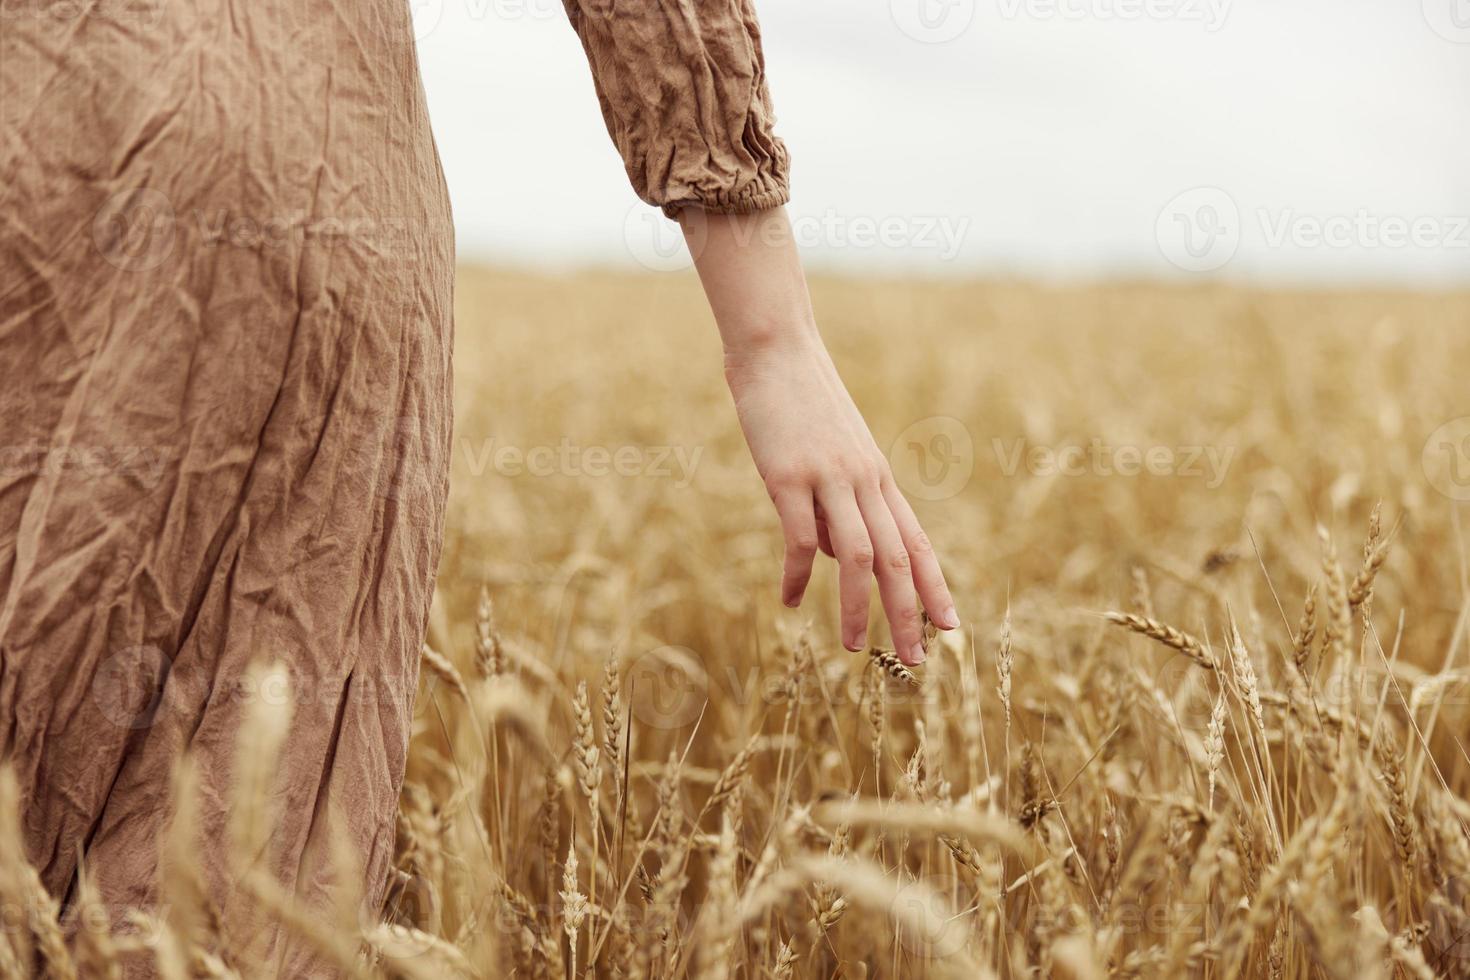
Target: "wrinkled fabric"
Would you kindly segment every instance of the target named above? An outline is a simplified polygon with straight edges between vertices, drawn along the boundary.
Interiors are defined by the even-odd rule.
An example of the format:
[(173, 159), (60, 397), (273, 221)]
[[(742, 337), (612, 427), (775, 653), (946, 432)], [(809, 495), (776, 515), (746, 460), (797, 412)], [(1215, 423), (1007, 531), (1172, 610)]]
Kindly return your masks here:
[[(406, 7), (393, 2), (119, 3), (62, 6), (5, 0), (0, 53), (0, 351), (4, 457), (0, 467), (0, 748), (22, 785), (24, 842), (47, 887), (60, 898), (72, 893), (79, 852), (94, 872), (109, 911), (154, 906), (157, 842), (169, 811), (172, 763), (187, 746), (198, 760), (200, 857), (222, 919), (241, 919), (224, 848), (239, 723), (257, 699), (288, 697), (245, 682), (252, 660), (280, 661), (290, 674), (292, 723), (270, 789), (281, 819), (265, 860), (284, 885), (315, 902), (329, 885), (328, 835), (339, 825), (361, 855), (375, 900), (390, 867), (421, 640), (439, 553), (449, 463), (453, 242), (448, 200), (428, 126)], [(283, 976), (312, 975), (311, 953), (266, 935), (260, 949)]]
[[(439, 555), (450, 456), (453, 241), (449, 204), (425, 109), (407, 4), (394, 0), (100, 0), (84, 4), (0, 0), (0, 640), (0, 752), (21, 782), (25, 846), (53, 895), (69, 897), (84, 858), (112, 912), (156, 904), (157, 843), (168, 819), (171, 769), (184, 748), (198, 759), (200, 858), (220, 915), (239, 907), (223, 850), (240, 722), (258, 699), (284, 697), (247, 682), (252, 662), (279, 661), (290, 675), (292, 720), (271, 792), (281, 820), (265, 858), (276, 877), (307, 901), (323, 900), (330, 882), (327, 835), (344, 831), (360, 853), (374, 909), (390, 867), (421, 643)], [(572, 3), (610, 129), (641, 197), (669, 209), (751, 210), (784, 202), (786, 151), (773, 136), (755, 21), (746, 3)], [(286, 977), (330, 974), (284, 934), (264, 937), (270, 964)]]
[(789, 161), (785, 146), (774, 134), (774, 113), (767, 84), (758, 23), (750, 0), (563, 0), (568, 14), (585, 47), (606, 126), (621, 154), (634, 189), (644, 201), (661, 207), (670, 218), (689, 206), (722, 213), (747, 213), (771, 208), (787, 203)]

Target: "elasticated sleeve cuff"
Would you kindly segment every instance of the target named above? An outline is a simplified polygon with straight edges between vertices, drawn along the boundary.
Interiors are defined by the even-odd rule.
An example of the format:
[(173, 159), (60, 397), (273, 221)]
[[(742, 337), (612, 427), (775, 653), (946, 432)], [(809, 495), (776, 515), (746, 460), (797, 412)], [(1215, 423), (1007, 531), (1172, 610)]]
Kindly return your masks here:
[(629, 178), (638, 196), (673, 217), (686, 206), (719, 213), (749, 213), (779, 206), (789, 201), (789, 158), (784, 144), (774, 135), (774, 113), (766, 82), (759, 27), (750, 0), (564, 0), (572, 25), (583, 42), (607, 128), (624, 161)]

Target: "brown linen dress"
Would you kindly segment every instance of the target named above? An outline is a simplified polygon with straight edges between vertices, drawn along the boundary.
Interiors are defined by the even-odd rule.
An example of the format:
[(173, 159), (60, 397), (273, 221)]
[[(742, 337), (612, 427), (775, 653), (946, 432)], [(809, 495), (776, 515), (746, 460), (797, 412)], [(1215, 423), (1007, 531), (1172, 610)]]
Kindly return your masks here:
[[(0, 0), (0, 637), (0, 752), (21, 783), (25, 844), (48, 889), (64, 899), (74, 888), (79, 856), (95, 871), (111, 910), (155, 904), (156, 841), (167, 819), (172, 761), (186, 747), (199, 759), (202, 857), (223, 915), (232, 904), (222, 851), (237, 729), (251, 698), (246, 667), (261, 657), (283, 662), (291, 678), (293, 719), (273, 788), (284, 815), (269, 860), (277, 876), (309, 902), (325, 893), (329, 825), (345, 826), (368, 871), (368, 903), (380, 902), (390, 860), (424, 625), (438, 561), (450, 456), (453, 241), (449, 206), (425, 107), (407, 4), (400, 0)], [(748, 0), (567, 0), (569, 16), (584, 44), (606, 122), (639, 196), (672, 214), (685, 205), (729, 213), (765, 209), (786, 201), (786, 152), (773, 133), (757, 24)], [(282, 976), (327, 973), (285, 935), (270, 936), (271, 959)]]

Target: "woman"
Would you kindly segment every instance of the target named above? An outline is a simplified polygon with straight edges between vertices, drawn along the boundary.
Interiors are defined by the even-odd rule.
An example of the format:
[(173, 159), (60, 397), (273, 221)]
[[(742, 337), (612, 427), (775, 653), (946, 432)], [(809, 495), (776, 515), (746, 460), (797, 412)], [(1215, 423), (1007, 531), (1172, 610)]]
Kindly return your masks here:
[[(0, 751), (21, 784), (25, 844), (49, 891), (65, 900), (84, 860), (112, 910), (156, 905), (157, 838), (166, 818), (172, 764), (185, 747), (198, 759), (201, 853), (221, 916), (237, 901), (223, 849), (236, 730), (253, 696), (242, 683), (253, 660), (280, 660), (291, 675), (294, 719), (278, 771), (281, 825), (271, 841), (270, 870), (307, 902), (321, 899), (328, 884), (327, 837), (345, 831), (364, 857), (370, 904), (380, 899), (390, 859), (421, 641), (439, 553), (449, 461), (453, 246), (449, 206), (425, 110), (407, 6), (399, 0), (165, 1), (66, 5), (8, 0), (0, 56), (0, 342), (7, 452), (0, 480)], [(915, 592), (940, 627), (958, 624), (935, 557), (820, 342), (786, 219), (787, 153), (773, 133), (756, 21), (747, 0), (569, 1), (610, 131), (640, 197), (682, 221), (724, 342), (726, 374), (750, 448), (786, 531), (782, 599), (799, 604), (818, 546), (840, 561), (842, 639), (850, 650), (864, 647), (872, 576), (903, 659), (923, 659)], [(266, 941), (283, 976), (309, 971), (309, 953), (272, 934)]]

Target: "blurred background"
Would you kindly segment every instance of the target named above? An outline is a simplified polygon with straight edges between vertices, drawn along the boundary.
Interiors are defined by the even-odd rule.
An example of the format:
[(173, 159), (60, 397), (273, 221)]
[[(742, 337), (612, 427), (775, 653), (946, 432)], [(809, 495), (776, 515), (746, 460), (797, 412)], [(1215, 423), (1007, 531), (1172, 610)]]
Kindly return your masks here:
[[(1470, 726), (1470, 387), (1470, 1), (1448, 0), (758, 0), (778, 127), (794, 159), (792, 218), (810, 270), (814, 308), (833, 358), (938, 551), (964, 626), (930, 651), (916, 699), (897, 704), (868, 658), (840, 648), (834, 565), (822, 559), (800, 610), (779, 603), (782, 537), (722, 384), (719, 341), (675, 225), (635, 200), (604, 129), (580, 45), (552, 0), (430, 0), (417, 7), (423, 70), (460, 236), (451, 502), (430, 642), (469, 673), (492, 617), (521, 684), (503, 697), (552, 722), (555, 751), (587, 729), (585, 692), (620, 680), (629, 708), (631, 795), (645, 816), (663, 760), (682, 752), (709, 783), (760, 743), (744, 817), (751, 841), (777, 839), (789, 808), (845, 796), (924, 800), (924, 775), (948, 802), (1023, 816), (1044, 772), (1063, 800), (1064, 833), (1026, 822), (1055, 851), (1049, 880), (998, 859), (993, 878), (956, 877), (943, 850), (885, 831), (855, 846), (885, 882), (931, 881), (964, 912), (943, 915), (1002, 976), (1183, 975), (1157, 964), (1189, 929), (1171, 912), (1161, 930), (1092, 925), (1091, 910), (1189, 908), (1212, 934), (1243, 908), (1260, 920), (1263, 868), (1333, 795), (1312, 787), (1352, 771), (1312, 744), (1303, 690), (1342, 733), (1372, 718), (1360, 771), (1400, 758), (1409, 780), (1385, 770), (1346, 808), (1363, 826), (1316, 852), (1335, 867), (1298, 893), (1326, 896), (1334, 917), (1301, 928), (1285, 913), (1226, 976), (1374, 976), (1367, 968), (1318, 968), (1322, 937), (1356, 935), (1368, 911), (1422, 951), (1425, 975), (1463, 975), (1470, 872), (1411, 871), (1463, 850), (1470, 768), (1458, 735)], [(881, 914), (849, 913), (838, 931), (748, 930), (743, 974), (765, 976), (783, 935), (796, 935), (800, 977), (949, 975), (903, 939)], [(526, 861), (517, 834), (541, 822), (544, 783), (525, 767), (502, 780), (513, 884), (554, 905), (557, 858)], [(463, 799), (444, 759), (468, 757), (426, 712), (408, 776), (441, 799)], [(1109, 625), (1108, 609), (1189, 633), (1217, 659), (1212, 670)], [(1046, 960), (1059, 935), (1052, 890), (1080, 921), (1085, 956), (1054, 972)], [(1218, 811), (1243, 843), (1220, 865), (1190, 858)], [(1421, 858), (1404, 859), (1397, 817), (1433, 806), (1460, 816), (1423, 821)], [(1231, 747), (1217, 788), (1209, 733), (1231, 699)], [(1219, 907), (1189, 903), (1196, 875)], [(875, 607), (870, 642), (890, 645)]]
[[(830, 271), (1078, 281), (1196, 277), (1289, 284), (1365, 283), (1435, 287), (1470, 281), (1470, 6), (1463, 0), (1254, 0), (768, 0), (758, 3), (779, 129), (794, 157), (792, 217), (813, 267)], [(414, 14), (426, 87), (466, 260), (560, 269), (583, 265), (667, 269), (686, 263), (674, 226), (635, 201), (601, 121), (583, 53), (558, 0), (417, 0)]]
[[(1430, 642), (1406, 659), (1438, 663), (1437, 642), (1456, 635), (1458, 567), (1435, 547), (1470, 499), (1470, 404), (1458, 365), (1470, 363), (1470, 15), (1466, 0), (986, 0), (757, 0), (778, 127), (793, 156), (792, 218), (808, 264), (822, 333), (899, 482), (937, 543), (962, 607), (990, 629), (1008, 603), (1022, 620), (1095, 627), (1080, 611), (1120, 606), (1142, 575), (1159, 583), (1161, 617), (1204, 632), (1217, 628), (1226, 568), (1235, 612), (1293, 605), (1321, 573), (1320, 523), (1349, 555), (1379, 503), (1417, 560), (1402, 571), (1424, 600), (1412, 613)], [(782, 542), (721, 382), (719, 344), (676, 225), (635, 199), (601, 119), (583, 52), (558, 0), (421, 0), (414, 17), (433, 122), (454, 204), (460, 247), (453, 504), (442, 586), (454, 622), (468, 624), (481, 582), (504, 600), (508, 625), (534, 634), (557, 622), (556, 655), (597, 657), (611, 634), (633, 652), (675, 642), (709, 654), (730, 644), (708, 607), (760, 622), (810, 621), (824, 642), (836, 616), (835, 576), (820, 567), (806, 607), (792, 615), (775, 601)], [(596, 600), (580, 593), (587, 562), (625, 590)], [(606, 600), (609, 621), (587, 619)]]

